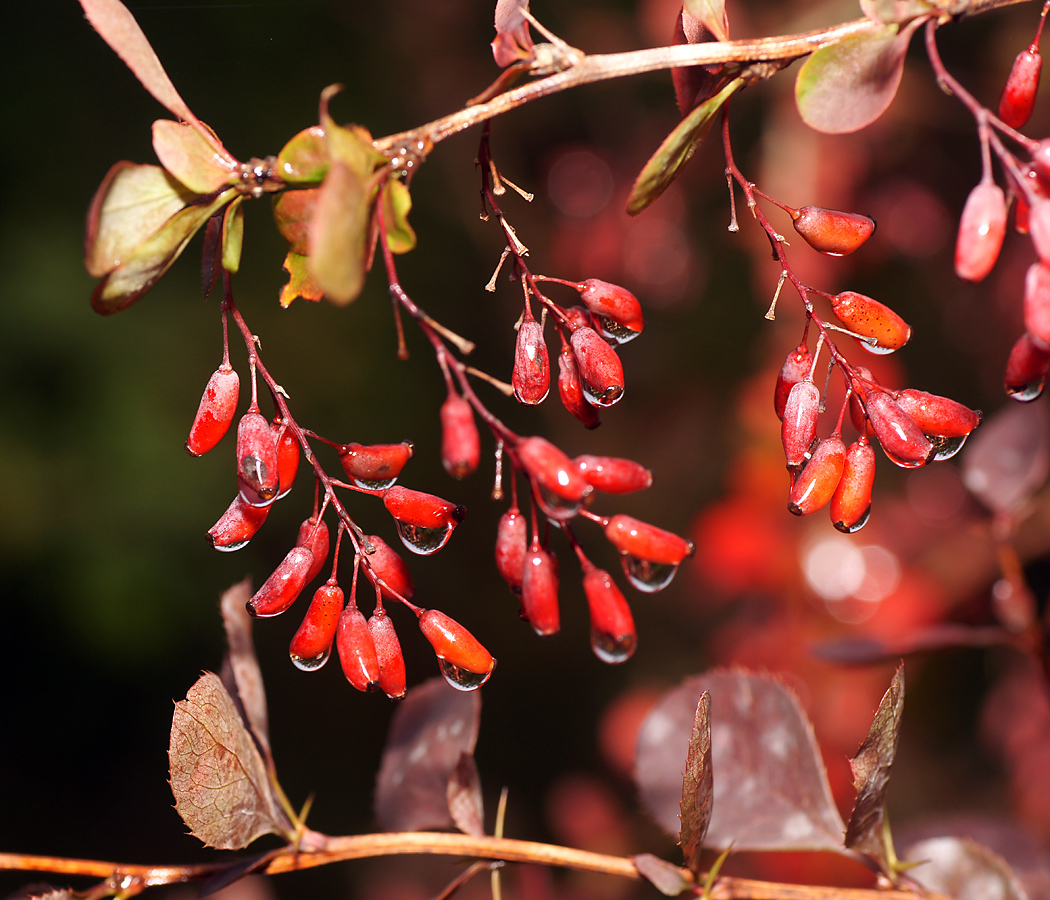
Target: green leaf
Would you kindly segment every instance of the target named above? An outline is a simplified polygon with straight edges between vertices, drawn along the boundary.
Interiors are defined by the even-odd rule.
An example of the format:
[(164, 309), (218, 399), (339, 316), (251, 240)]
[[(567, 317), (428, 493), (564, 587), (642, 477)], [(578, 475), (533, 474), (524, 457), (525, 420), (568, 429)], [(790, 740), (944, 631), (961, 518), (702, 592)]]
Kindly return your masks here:
[(230, 160), (217, 152), (212, 144), (205, 139), (199, 130), (187, 124), (164, 119), (154, 121), (152, 128), (154, 150), (162, 165), (179, 181), (192, 191), (199, 194), (209, 194), (219, 189), (236, 177)]
[(692, 110), (667, 137), (643, 168), (634, 183), (627, 205), (628, 214), (637, 215), (658, 198), (675, 179), (709, 131), (717, 112), (729, 97), (744, 84), (738, 77), (726, 85), (720, 92)]
[(102, 277), (117, 268), (144, 242), (151, 237), (177, 213), (193, 201), (195, 195), (161, 167), (152, 165), (137, 165), (126, 161), (117, 163), (110, 169), (95, 195), (89, 211), (85, 247), (85, 268), (92, 277)]
[(283, 268), (289, 275), (289, 282), (283, 286), (279, 297), (279, 301), (282, 307), (288, 307), (298, 296), (310, 302), (319, 302), (324, 296), (324, 292), (317, 283), (310, 271), (308, 257), (304, 255), (289, 252), (283, 264)]
[(349, 303), (359, 295), (364, 283), (366, 264), (366, 241), (372, 204), (366, 193), (366, 184), (361, 175), (341, 160), (334, 160), (319, 191), (316, 210), (309, 232), (309, 260), (310, 270), (318, 285), (332, 302), (341, 305)]
[(277, 157), (277, 173), (289, 184), (319, 184), (327, 172), (330, 162), (329, 150), (324, 129), (319, 126), (313, 126), (298, 133), (282, 148)]
[(713, 803), (713, 781), (711, 756), (710, 695), (706, 690), (701, 696), (697, 706), (687, 754), (679, 816), (681, 824), (679, 839), (686, 866), (696, 874), (701, 870), (700, 864), (702, 847), (711, 819)]
[(684, 7), (687, 12), (698, 20), (720, 41), (725, 41), (728, 37), (726, 12), (724, 0), (685, 0)]
[(384, 215), (387, 243), (392, 252), (402, 254), (411, 251), (416, 246), (416, 235), (407, 219), (412, 206), (412, 202), (409, 190), (402, 182), (392, 178), (386, 182), (384, 193)]
[(813, 53), (798, 73), (795, 90), (797, 107), (803, 119), (811, 128), (824, 133), (837, 134), (857, 131), (879, 118), (892, 102), (901, 81), (906, 53), (912, 34), (925, 18), (914, 20), (900, 31), (896, 25), (886, 24), (876, 32), (849, 37)]
[(222, 264), (224, 269), (231, 273), (237, 273), (242, 250), (244, 221), (242, 201), (243, 195), (236, 198), (227, 208), (223, 219), (222, 236)]

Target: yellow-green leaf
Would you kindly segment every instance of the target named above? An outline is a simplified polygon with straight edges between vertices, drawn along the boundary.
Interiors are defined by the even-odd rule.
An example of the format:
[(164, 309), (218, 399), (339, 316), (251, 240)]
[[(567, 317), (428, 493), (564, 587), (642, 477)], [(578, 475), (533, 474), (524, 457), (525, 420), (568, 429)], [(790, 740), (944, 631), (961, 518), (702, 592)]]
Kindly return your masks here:
[(407, 187), (399, 180), (391, 179), (386, 182), (383, 208), (387, 243), (392, 252), (402, 254), (411, 251), (416, 245), (416, 235), (407, 218), (412, 206), (411, 196)]
[(303, 256), (308, 255), (310, 224), (315, 214), (319, 192), (317, 187), (298, 190), (287, 190), (277, 195), (273, 209), (274, 219), (280, 234), (288, 243), (291, 252)]
[(283, 180), (291, 184), (319, 184), (327, 172), (329, 164), (329, 153), (325, 131), (319, 126), (313, 126), (300, 132), (287, 142), (278, 154), (277, 163), (277, 172)]
[(233, 200), (227, 208), (223, 217), (222, 238), (222, 264), (224, 269), (231, 273), (237, 273), (239, 266), (243, 241), (243, 195)]
[(179, 181), (192, 191), (199, 194), (212, 193), (231, 181), (234, 176), (234, 168), (231, 160), (217, 152), (213, 144), (209, 143), (198, 129), (188, 124), (164, 119), (154, 121), (152, 128), (154, 149), (162, 165)]
[(310, 271), (307, 256), (289, 252), (283, 264), (283, 268), (289, 275), (289, 281), (282, 288), (279, 298), (282, 307), (288, 307), (296, 298), (301, 297), (305, 300), (313, 302), (320, 301), (324, 296), (324, 292), (317, 283)]
[(333, 302), (342, 305), (355, 300), (363, 287), (366, 263), (366, 240), (371, 210), (371, 198), (366, 195), (366, 184), (361, 175), (341, 160), (334, 160), (319, 191), (316, 210), (309, 232), (309, 262), (310, 270), (318, 285)]

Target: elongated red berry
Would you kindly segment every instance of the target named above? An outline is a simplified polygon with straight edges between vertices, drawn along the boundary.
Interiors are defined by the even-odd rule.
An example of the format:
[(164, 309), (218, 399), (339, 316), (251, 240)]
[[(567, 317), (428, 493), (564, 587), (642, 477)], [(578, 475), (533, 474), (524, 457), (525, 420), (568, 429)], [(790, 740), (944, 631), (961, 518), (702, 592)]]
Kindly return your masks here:
[(546, 513), (557, 519), (569, 518), (577, 513), (583, 500), (593, 489), (573, 462), (558, 448), (541, 437), (533, 436), (520, 441), (516, 450), (519, 463), (532, 483), (536, 485), (538, 497)]
[(1038, 398), (1043, 392), (1050, 367), (1050, 351), (1040, 348), (1026, 332), (1018, 340), (1012, 349), (1005, 368), (1004, 385), (1006, 392), (1014, 399), (1021, 402), (1029, 402)]
[(840, 437), (836, 434), (818, 441), (811, 457), (793, 483), (790, 493), (788, 507), (790, 512), (799, 516), (808, 515), (824, 507), (831, 499), (840, 482), (846, 453), (846, 449)]
[(649, 488), (652, 483), (652, 473), (642, 465), (630, 459), (585, 454), (575, 457), (574, 461), (582, 475), (592, 487), (605, 493), (622, 494)]
[(998, 115), (1001, 120), (1012, 128), (1019, 129), (1028, 123), (1033, 111), (1041, 74), (1041, 55), (1037, 47), (1034, 43), (1017, 55), (1013, 63), (999, 103)]
[(438, 659), (442, 674), (452, 686), (462, 690), (471, 690), (483, 684), (489, 678), (496, 661), (485, 648), (467, 629), (447, 615), (437, 610), (431, 609), (423, 611), (419, 618), (419, 628), (432, 646)]
[(380, 536), (366, 534), (365, 539), (374, 549), (372, 553), (365, 553), (366, 570), (384, 583), (379, 586), (383, 596), (392, 598), (395, 593), (405, 600), (410, 600), (414, 594), (414, 587), (407, 564)]
[(1023, 308), (1025, 329), (1035, 344), (1043, 349), (1050, 349), (1050, 266), (1042, 262), (1036, 262), (1029, 267), (1026, 276)]
[(574, 305), (563, 309), (570, 332), (576, 328), (582, 326), (596, 328), (593, 318), (590, 312), (586, 307), (579, 305)]
[(624, 662), (632, 656), (637, 646), (637, 634), (630, 608), (622, 593), (607, 571), (593, 568), (584, 574), (583, 585), (590, 615), (592, 652), (605, 663), (616, 664)]
[(562, 350), (558, 357), (559, 372), (558, 385), (560, 399), (567, 410), (588, 428), (596, 428), (600, 423), (598, 409), (587, 401), (584, 395), (578, 367), (571, 348), (562, 338)]
[(815, 437), (821, 397), (821, 392), (811, 380), (805, 380), (794, 385), (790, 391), (785, 406), (782, 427), (782, 442), (788, 469), (793, 471), (802, 467)]
[(840, 480), (831, 501), (830, 510), (831, 518), (835, 528), (844, 533), (852, 533), (860, 529), (868, 520), (871, 504), (871, 495), (875, 472), (875, 453), (866, 436), (862, 435), (847, 450)]
[(322, 570), (328, 557), (330, 536), (327, 523), (312, 516), (302, 522), (298, 532), (296, 546), (309, 548), (313, 556), (313, 561), (307, 575), (305, 583), (311, 583)]
[(440, 418), (442, 429), (442, 439), (441, 452), (443, 465), (448, 474), (457, 479), (461, 479), (471, 474), (477, 469), (480, 459), (480, 439), (473, 412), (469, 402), (458, 394), (451, 391), (440, 409)]
[(794, 385), (808, 378), (813, 365), (813, 357), (804, 341), (787, 356), (778, 375), (774, 395), (774, 406), (777, 417), (783, 422), (785, 408), (788, 396)]
[(495, 550), (495, 560), (498, 571), (513, 593), (521, 594), (526, 552), (528, 548), (528, 522), (515, 504), (503, 514), (498, 522)]
[(435, 552), (445, 545), (457, 525), (465, 519), (466, 509), (434, 495), (394, 485), (385, 491), (383, 497), (384, 505), (397, 522), (398, 532), (405, 546), (413, 552), (423, 555), (428, 555)]
[(874, 233), (876, 226), (875, 220), (868, 216), (813, 206), (806, 206), (792, 213), (794, 228), (815, 250), (830, 256), (842, 256), (854, 252)]
[(523, 575), (521, 588), (522, 616), (540, 636), (552, 635), (560, 631), (560, 616), (558, 600), (558, 571), (556, 557), (541, 547), (538, 540), (534, 538), (524, 558)]
[(634, 587), (645, 592), (659, 591), (668, 585), (673, 578), (681, 561), (695, 551), (693, 543), (673, 533), (625, 515), (621, 514), (610, 518), (604, 529), (606, 537), (620, 553), (624, 572)]
[(913, 389), (907, 389), (896, 395), (896, 402), (906, 414), (913, 419), (927, 436), (953, 437), (966, 437), (981, 423), (982, 415), (980, 411), (970, 409), (962, 404), (948, 398)]
[(869, 422), (887, 457), (897, 465), (908, 468), (924, 466), (933, 454), (934, 448), (920, 427), (898, 404), (889, 394), (871, 389), (865, 397), (865, 406)]
[(187, 452), (194, 456), (200, 456), (216, 446), (229, 429), (235, 415), (239, 394), (239, 375), (227, 362), (222, 365), (211, 375), (201, 399), (197, 413), (192, 425), (185, 445)]
[(225, 552), (230, 552), (243, 548), (259, 530), (269, 514), (270, 507), (255, 507), (245, 502), (242, 496), (238, 493), (228, 508), (207, 533), (207, 539), (213, 548)]
[(866, 434), (870, 437), (875, 435), (869, 425), (861, 398), (863, 393), (878, 385), (878, 381), (868, 368), (861, 366), (856, 366), (853, 370), (858, 379), (863, 379), (857, 383), (863, 386), (859, 388), (855, 385), (850, 395), (849, 404), (850, 417), (853, 425), (860, 434)]
[(306, 578), (314, 558), (308, 547), (293, 547), (277, 568), (249, 601), (246, 605), (249, 613), (256, 617), (271, 617), (283, 613), (295, 602), (306, 583)]
[(355, 605), (346, 605), (339, 619), (335, 643), (344, 675), (353, 687), (360, 691), (374, 691), (380, 687), (380, 672), (375, 644), (365, 617)]
[(393, 623), (384, 610), (379, 610), (368, 619), (368, 627), (373, 639), (379, 668), (379, 687), (389, 698), (400, 701), (406, 694), (406, 674), (403, 654)]
[(576, 287), (584, 304), (596, 320), (596, 326), (604, 337), (617, 343), (626, 343), (639, 335), (644, 328), (644, 318), (640, 303), (631, 292), (620, 286), (592, 278), (579, 283)]
[(549, 393), (550, 377), (549, 355), (543, 334), (543, 326), (533, 318), (531, 313), (526, 309), (526, 314), (519, 326), (517, 335), (512, 380), (515, 397), (522, 403), (532, 405), (540, 404)]
[(884, 304), (867, 296), (850, 290), (831, 297), (833, 313), (850, 331), (866, 339), (861, 342), (865, 349), (877, 353), (889, 353), (905, 345), (911, 337), (911, 329), (901, 317)]
[(292, 488), (297, 472), (300, 460), (300, 445), (292, 431), (284, 425), (280, 418), (276, 418), (271, 426), (277, 447), (278, 472), (279, 490), (277, 499), (284, 497)]
[(255, 408), (246, 412), (239, 422), (236, 448), (238, 485), (241, 495), (248, 504), (255, 506), (267, 506), (276, 498), (279, 488), (279, 470), (276, 445), (269, 423)]
[(580, 377), (582, 390), (587, 401), (593, 405), (600, 407), (611, 406), (621, 399), (624, 389), (624, 377), (622, 364), (614, 349), (592, 328), (580, 327), (573, 331), (570, 341)]
[(353, 442), (342, 446), (339, 451), (340, 462), (348, 477), (359, 486), (371, 489), (381, 489), (392, 486), (412, 455), (415, 448), (408, 441), (394, 444), (363, 445)]
[(961, 214), (955, 253), (955, 269), (957, 277), (974, 282), (980, 282), (990, 273), (998, 258), (1005, 236), (1008, 207), (1004, 191), (991, 180), (979, 182), (970, 192)]
[(289, 648), (289, 655), (294, 665), (305, 671), (314, 671), (324, 665), (328, 660), (344, 605), (344, 595), (342, 589), (332, 581), (319, 587), (315, 592), (302, 622), (292, 639)]

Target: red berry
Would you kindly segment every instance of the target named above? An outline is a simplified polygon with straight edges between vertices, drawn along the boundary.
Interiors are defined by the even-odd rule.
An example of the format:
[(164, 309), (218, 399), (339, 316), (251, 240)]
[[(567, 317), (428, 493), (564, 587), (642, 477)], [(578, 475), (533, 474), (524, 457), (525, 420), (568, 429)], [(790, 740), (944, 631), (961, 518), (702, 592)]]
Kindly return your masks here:
[(999, 103), (998, 116), (1006, 124), (1015, 129), (1021, 129), (1029, 120), (1033, 111), (1041, 73), (1041, 56), (1037, 47), (1033, 45), (1016, 55)]
[(457, 622), (438, 610), (431, 609), (423, 611), (419, 618), (419, 628), (432, 646), (438, 659), (442, 674), (451, 685), (461, 690), (472, 690), (487, 681), (495, 664), (495, 659), (473, 635)]
[(389, 698), (398, 700), (404, 698), (406, 691), (406, 678), (405, 665), (401, 648), (393, 623), (385, 611), (379, 610), (368, 619), (368, 627), (373, 639), (379, 668), (379, 686)]
[(521, 403), (532, 405), (540, 404), (547, 396), (550, 384), (550, 371), (548, 350), (544, 339), (542, 324), (534, 319), (527, 309), (526, 314), (519, 326), (517, 336), (512, 381), (515, 396)]
[(314, 558), (309, 548), (297, 546), (292, 548), (277, 568), (246, 605), (249, 613), (260, 618), (276, 616), (287, 610), (296, 600), (306, 583), (306, 579)]
[(1030, 402), (1036, 399), (1043, 393), (1050, 364), (1050, 352), (1041, 348), (1032, 340), (1031, 336), (1025, 333), (1018, 340), (1012, 349), (1005, 368), (1004, 381), (1005, 390), (1013, 399), (1023, 402)]
[(501, 517), (498, 525), (495, 549), (495, 558), (497, 569), (513, 593), (521, 594), (526, 551), (528, 546), (528, 526), (525, 518), (516, 506), (512, 506)]
[(1018, 195), (1016, 198), (1015, 213), (1015, 229), (1018, 234), (1028, 235), (1030, 231), (1030, 225), (1029, 221), (1030, 215), (1030, 208), (1027, 200), (1023, 197)]
[(640, 303), (631, 292), (620, 286), (592, 278), (577, 284), (581, 299), (596, 321), (596, 325), (604, 337), (617, 343), (626, 343), (639, 335), (644, 328), (644, 319)]
[(293, 637), (289, 647), (289, 654), (292, 662), (299, 668), (305, 671), (317, 670), (327, 662), (336, 633), (344, 603), (344, 593), (336, 583), (327, 583), (316, 589), (306, 614), (299, 628)]
[(353, 687), (360, 691), (370, 692), (380, 688), (380, 672), (375, 644), (366, 619), (357, 607), (351, 603), (344, 608), (338, 622), (338, 628), (335, 642), (344, 675)]
[(896, 402), (904, 412), (913, 419), (927, 436), (934, 436), (954, 438), (967, 436), (981, 423), (982, 414), (948, 398), (913, 389), (907, 389), (896, 395)]
[(534, 436), (520, 440), (516, 450), (519, 463), (532, 483), (536, 486), (536, 493), (545, 513), (556, 519), (570, 518), (577, 513), (583, 500), (593, 489), (572, 461), (558, 448), (543, 438)]
[(267, 506), (276, 498), (279, 488), (279, 470), (276, 446), (269, 423), (255, 408), (247, 412), (239, 422), (236, 448), (238, 485), (241, 495), (247, 503), (253, 506)]
[(599, 407), (611, 406), (622, 398), (624, 387), (624, 378), (622, 365), (615, 351), (594, 329), (587, 327), (579, 327), (573, 331), (570, 341), (580, 376), (582, 390), (587, 402)]
[(406, 547), (417, 554), (428, 555), (435, 552), (445, 545), (455, 527), (465, 518), (466, 509), (434, 495), (398, 486), (386, 490), (383, 495), (384, 505), (397, 522), (399, 534)]
[(775, 389), (774, 402), (775, 411), (778, 418), (783, 421), (787, 398), (794, 385), (808, 378), (813, 365), (813, 357), (804, 341), (787, 356), (778, 375)]
[(560, 617), (557, 593), (559, 580), (556, 557), (542, 548), (535, 538), (524, 558), (523, 574), (521, 587), (522, 609), (522, 616), (540, 636), (554, 635), (560, 628)]
[(207, 539), (214, 549), (226, 552), (238, 550), (245, 546), (261, 527), (268, 515), (270, 507), (254, 507), (245, 502), (242, 496), (238, 493), (228, 508), (207, 533)]
[(471, 474), (477, 469), (480, 459), (480, 438), (469, 401), (451, 391), (440, 409), (440, 418), (442, 429), (442, 440), (441, 451), (443, 465), (448, 474), (457, 479), (461, 479)]
[(1004, 191), (991, 180), (978, 183), (969, 194), (960, 219), (955, 255), (955, 269), (957, 277), (974, 282), (980, 282), (990, 273), (998, 258), (1005, 236), (1008, 207)]
[(348, 477), (360, 487), (371, 489), (382, 489), (392, 486), (413, 454), (413, 445), (408, 441), (394, 444), (363, 445), (353, 442), (342, 446), (339, 451), (340, 462)]
[(591, 627), (591, 647), (596, 656), (604, 662), (612, 664), (623, 663), (633, 655), (637, 644), (636, 630), (630, 608), (622, 593), (608, 573), (599, 569), (593, 568), (584, 575), (583, 585), (589, 608)]
[(596, 428), (600, 423), (599, 411), (584, 398), (578, 367), (571, 348), (562, 338), (562, 348), (558, 356), (559, 372), (558, 387), (561, 400), (566, 409), (588, 428)]
[(1042, 262), (1036, 262), (1030, 266), (1026, 274), (1024, 301), (1024, 320), (1025, 328), (1035, 344), (1043, 349), (1050, 349), (1050, 266)]
[(804, 463), (815, 438), (821, 397), (821, 392), (811, 380), (799, 382), (793, 386), (786, 401), (782, 425), (782, 439), (788, 470), (798, 470)]
[(595, 327), (591, 314), (586, 307), (578, 305), (574, 305), (563, 309), (570, 331), (582, 326), (589, 327)]
[(309, 548), (313, 556), (313, 560), (305, 581), (307, 584), (313, 581), (321, 571), (325, 564), (329, 550), (330, 535), (327, 523), (312, 516), (302, 522), (297, 537), (296, 546)]
[(276, 499), (284, 497), (291, 489), (296, 476), (300, 460), (300, 445), (294, 434), (280, 419), (276, 418), (271, 426), (277, 447), (278, 471), (279, 491)]
[(414, 596), (414, 587), (408, 567), (401, 557), (381, 538), (375, 535), (366, 535), (364, 540), (374, 548), (373, 553), (365, 553), (366, 573), (375, 584), (375, 579), (381, 579), (383, 584), (379, 586), (383, 596), (391, 598), (396, 594), (402, 599), (409, 600)]
[(818, 442), (809, 460), (793, 483), (790, 493), (788, 508), (791, 513), (801, 516), (808, 515), (821, 509), (830, 501), (840, 482), (846, 451), (845, 446), (838, 435), (833, 435)]
[(831, 518), (835, 528), (845, 533), (852, 533), (860, 529), (868, 520), (871, 503), (871, 494), (875, 472), (875, 453), (866, 436), (862, 435), (858, 440), (851, 444), (846, 453), (841, 478), (832, 498), (830, 508)]
[(850, 331), (862, 337), (861, 345), (870, 352), (889, 353), (905, 345), (911, 337), (911, 329), (903, 319), (884, 304), (865, 295), (850, 290), (831, 297), (834, 314)]
[(658, 591), (669, 584), (683, 559), (692, 555), (695, 550), (693, 543), (675, 534), (626, 515), (620, 514), (610, 519), (604, 529), (606, 537), (620, 553), (625, 573), (631, 582), (637, 589), (647, 592)]
[(1050, 264), (1050, 200), (1041, 197), (1034, 200), (1030, 205), (1028, 218), (1029, 232), (1033, 245), (1040, 260)]
[[(860, 434), (866, 434), (870, 437), (875, 435), (868, 423), (859, 391), (855, 386), (850, 395), (850, 415), (853, 425)], [(868, 368), (861, 366), (852, 368), (856, 376), (863, 379), (873, 385), (879, 385), (878, 381)]]
[(622, 494), (649, 488), (652, 483), (652, 474), (648, 469), (633, 460), (613, 457), (597, 456), (585, 454), (577, 457), (573, 460), (586, 481), (599, 491), (614, 494)]
[(229, 429), (236, 411), (239, 394), (239, 375), (228, 363), (224, 363), (211, 375), (200, 402), (198, 410), (185, 445), (187, 452), (194, 456), (200, 456), (216, 446)]
[(864, 397), (868, 420), (887, 457), (896, 464), (903, 467), (917, 467), (925, 465), (934, 453), (934, 448), (917, 423), (884, 391), (870, 390)]
[(844, 256), (858, 249), (874, 233), (876, 226), (875, 220), (868, 216), (807, 205), (792, 214), (794, 229), (816, 250), (830, 256)]

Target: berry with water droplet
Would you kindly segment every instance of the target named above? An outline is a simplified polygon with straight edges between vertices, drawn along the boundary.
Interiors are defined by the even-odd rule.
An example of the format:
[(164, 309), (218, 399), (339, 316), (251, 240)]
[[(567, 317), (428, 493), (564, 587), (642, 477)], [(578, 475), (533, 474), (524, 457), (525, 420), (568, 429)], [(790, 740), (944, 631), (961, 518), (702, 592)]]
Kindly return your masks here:
[(824, 507), (831, 499), (840, 482), (846, 452), (846, 448), (838, 434), (834, 434), (817, 442), (810, 459), (794, 481), (790, 491), (788, 508), (791, 513), (799, 516), (808, 515)]
[(570, 332), (579, 326), (595, 328), (595, 324), (589, 311), (586, 307), (578, 305), (573, 305), (562, 310), (566, 318)]
[(515, 396), (522, 404), (535, 405), (541, 403), (547, 396), (550, 384), (550, 371), (548, 350), (543, 335), (543, 326), (533, 318), (530, 310), (526, 308), (524, 317), (519, 326), (517, 336), (513, 370), (511, 381)]
[(226, 361), (211, 375), (201, 399), (197, 413), (190, 430), (185, 446), (187, 452), (194, 456), (199, 456), (213, 449), (227, 432), (234, 418), (239, 396), (239, 375)]
[(584, 395), (578, 367), (571, 348), (562, 337), (562, 347), (558, 357), (559, 372), (558, 385), (560, 399), (567, 410), (588, 428), (592, 429), (601, 424), (597, 408), (588, 403)]
[(412, 455), (414, 449), (412, 443), (406, 441), (393, 444), (364, 445), (353, 442), (342, 446), (339, 450), (340, 463), (347, 475), (358, 487), (379, 490), (392, 486)]
[(247, 610), (252, 616), (262, 618), (276, 616), (287, 610), (296, 600), (306, 583), (306, 578), (313, 560), (312, 553), (308, 547), (296, 546), (289, 551), (285, 558), (266, 581), (246, 604)]
[(614, 349), (591, 327), (578, 327), (572, 333), (570, 341), (580, 377), (582, 391), (587, 401), (596, 407), (607, 407), (621, 400), (624, 388), (624, 377), (622, 364)]
[(422, 555), (434, 553), (446, 544), (453, 530), (465, 518), (466, 509), (434, 495), (398, 486), (386, 490), (383, 495), (383, 502), (388, 511), (396, 520), (399, 534), (405, 546), (413, 552)]
[(1041, 74), (1041, 56), (1038, 46), (1034, 43), (1015, 57), (999, 103), (998, 116), (1006, 124), (1015, 129), (1021, 129), (1029, 120), (1033, 111)]
[(570, 518), (578, 512), (583, 500), (593, 489), (573, 462), (558, 448), (542, 437), (534, 436), (521, 440), (516, 449), (518, 461), (530, 480), (536, 487), (537, 498), (546, 514), (558, 520)]
[(450, 391), (440, 410), (442, 433), (441, 455), (443, 465), (448, 474), (457, 479), (461, 479), (471, 474), (477, 469), (480, 459), (480, 439), (473, 412), (469, 402), (458, 394)]
[(681, 561), (695, 552), (693, 543), (673, 533), (620, 513), (610, 519), (604, 529), (606, 537), (621, 554), (621, 559), (626, 576), (636, 588), (645, 592), (655, 592), (667, 586), (673, 578)]
[(365, 617), (352, 601), (343, 610), (338, 622), (338, 627), (335, 641), (343, 673), (351, 685), (358, 690), (368, 692), (377, 690), (380, 686), (380, 672), (375, 644)]
[(329, 542), (330, 538), (328, 526), (324, 521), (312, 516), (302, 522), (297, 537), (296, 546), (309, 548), (313, 556), (313, 561), (308, 572), (304, 583), (308, 584), (314, 580), (324, 566), (329, 550)]
[(980, 282), (990, 273), (998, 258), (1005, 236), (1008, 207), (1004, 191), (990, 179), (978, 183), (970, 192), (960, 218), (955, 255), (955, 269), (957, 277), (974, 282)]
[(522, 608), (522, 616), (540, 636), (554, 635), (560, 628), (560, 614), (557, 594), (559, 581), (556, 557), (541, 547), (538, 540), (534, 538), (524, 558), (523, 573), (521, 588)]
[(370, 554), (366, 549), (364, 556), (366, 564), (365, 573), (375, 584), (375, 579), (381, 579), (383, 584), (379, 586), (383, 596), (396, 599), (394, 593), (404, 600), (410, 600), (414, 594), (414, 586), (406, 563), (381, 537), (367, 534), (363, 540), (374, 548)]
[(606, 571), (591, 567), (584, 575), (583, 585), (588, 604), (590, 616), (592, 650), (601, 661), (611, 664), (623, 663), (633, 655), (637, 644), (637, 634), (629, 605), (617, 585)]
[(821, 398), (821, 392), (807, 376), (807, 380), (796, 383), (790, 390), (785, 406), (782, 427), (782, 442), (785, 452), (786, 464), (789, 470), (798, 470), (804, 464), (811, 446), (815, 438)]
[(790, 212), (795, 229), (815, 250), (830, 256), (842, 256), (854, 252), (874, 233), (876, 226), (875, 220), (868, 216), (813, 206), (807, 206)]
[(521, 594), (526, 552), (528, 548), (528, 524), (520, 510), (514, 505), (503, 514), (498, 522), (495, 550), (495, 558), (497, 569), (513, 593)]
[(379, 670), (379, 686), (390, 699), (401, 700), (406, 694), (406, 670), (402, 651), (393, 623), (384, 610), (379, 609), (368, 619), (368, 627), (373, 639)]
[[(859, 433), (866, 434), (870, 437), (874, 436), (867, 419), (858, 389), (854, 388), (850, 393), (849, 408), (851, 422)], [(854, 366), (853, 371), (855, 376), (868, 383), (868, 388), (879, 385), (878, 381), (868, 368), (861, 366)]]
[(228, 508), (207, 533), (207, 539), (213, 548), (225, 552), (231, 552), (243, 548), (258, 531), (268, 516), (270, 507), (255, 507), (245, 502), (242, 496), (238, 493)]
[(853, 291), (845, 291), (831, 297), (833, 313), (854, 334), (861, 336), (861, 346), (870, 351), (879, 354), (893, 352), (906, 344), (911, 337), (911, 329), (903, 319), (886, 305), (867, 296)]
[(596, 489), (610, 494), (622, 494), (650, 488), (652, 482), (652, 473), (642, 465), (629, 459), (585, 454), (576, 457), (573, 461), (589, 484)]
[(778, 418), (783, 421), (785, 408), (788, 396), (794, 385), (809, 378), (813, 363), (813, 357), (804, 341), (787, 356), (778, 375), (775, 389), (774, 400), (775, 411)]
[(1042, 262), (1036, 262), (1029, 267), (1026, 275), (1023, 308), (1025, 329), (1035, 344), (1043, 349), (1050, 349), (1050, 266)]
[(289, 647), (289, 655), (294, 665), (304, 671), (313, 671), (322, 667), (328, 660), (344, 605), (344, 595), (342, 589), (332, 580), (316, 589), (306, 614)]
[(576, 287), (584, 304), (594, 318), (597, 327), (605, 338), (620, 344), (628, 342), (638, 336), (644, 328), (644, 318), (640, 303), (631, 292), (620, 286), (592, 278), (579, 283)]
[(869, 422), (887, 457), (897, 465), (908, 468), (924, 466), (934, 454), (934, 448), (920, 427), (898, 404), (888, 393), (870, 389), (864, 396), (865, 407)]
[(478, 640), (460, 624), (442, 612), (432, 609), (423, 611), (419, 617), (419, 628), (431, 644), (438, 659), (441, 672), (450, 685), (461, 690), (473, 690), (488, 680), (496, 661)]
[(247, 503), (253, 506), (267, 506), (276, 498), (279, 488), (279, 470), (276, 445), (269, 423), (259, 412), (257, 406), (253, 406), (239, 421), (236, 449), (238, 486), (241, 495)]
[(284, 497), (291, 489), (296, 476), (300, 460), (300, 445), (294, 434), (283, 422), (279, 416), (273, 422), (271, 427), (277, 448), (278, 473), (279, 491), (276, 499)]
[(831, 501), (830, 510), (831, 518), (835, 528), (847, 534), (857, 531), (867, 522), (870, 514), (872, 488), (875, 474), (875, 453), (867, 437), (863, 435), (852, 443), (846, 452), (840, 480)]
[(914, 420), (926, 435), (954, 438), (968, 436), (981, 422), (983, 414), (979, 411), (970, 409), (962, 404), (948, 398), (913, 389), (907, 389), (898, 393), (895, 398), (901, 409)]
[(1050, 351), (1040, 348), (1026, 332), (1017, 341), (1011, 351), (1005, 368), (1004, 381), (1005, 390), (1012, 398), (1021, 402), (1029, 402), (1038, 398), (1043, 392), (1050, 367)]

